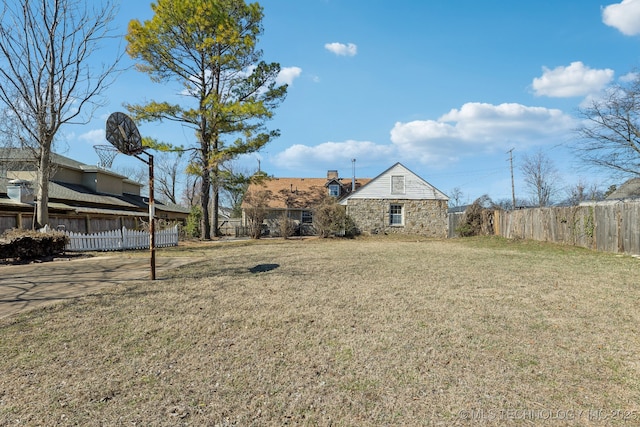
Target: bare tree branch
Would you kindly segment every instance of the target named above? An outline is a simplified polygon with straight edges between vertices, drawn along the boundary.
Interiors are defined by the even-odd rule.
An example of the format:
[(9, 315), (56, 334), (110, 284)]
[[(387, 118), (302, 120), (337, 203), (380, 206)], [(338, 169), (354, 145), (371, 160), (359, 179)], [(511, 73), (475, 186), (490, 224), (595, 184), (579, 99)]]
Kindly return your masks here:
[(73, 123), (87, 123), (97, 108), (104, 104), (105, 91), (113, 81), (119, 61), (124, 52), (115, 53), (110, 62), (96, 65), (97, 54), (103, 40), (114, 36), (110, 26), (116, 14), (116, 6), (109, 0), (101, 4), (79, 0), (16, 0), (5, 3), (0, 15), (0, 101), (19, 124), (17, 138), (21, 146), (33, 147), (38, 159), (38, 181), (37, 186), (38, 202), (36, 222), (41, 226), (48, 222), (48, 183), (51, 175), (50, 158), (55, 138), (61, 126)]
[(558, 172), (550, 158), (543, 151), (538, 151), (530, 156), (524, 156), (521, 166), (521, 170), (523, 174), (525, 183), (534, 202), (541, 207), (548, 206), (551, 202), (551, 200), (558, 190)]
[(575, 148), (578, 156), (589, 165), (609, 170), (622, 175), (640, 175), (640, 79), (625, 85), (618, 85), (610, 88), (605, 96), (592, 102), (590, 106), (581, 110), (581, 114), (584, 120), (584, 125), (576, 130), (579, 140)]

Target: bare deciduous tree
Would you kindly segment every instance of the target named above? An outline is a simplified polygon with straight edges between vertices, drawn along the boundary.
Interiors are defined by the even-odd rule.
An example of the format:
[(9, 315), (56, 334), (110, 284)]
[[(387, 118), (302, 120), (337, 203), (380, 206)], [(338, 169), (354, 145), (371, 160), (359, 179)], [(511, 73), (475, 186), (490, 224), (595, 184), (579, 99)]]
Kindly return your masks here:
[(525, 183), (532, 197), (532, 201), (537, 205), (541, 207), (549, 205), (557, 190), (559, 174), (552, 161), (543, 151), (538, 151), (531, 155), (524, 155), (521, 169)]
[(36, 222), (40, 227), (48, 223), (48, 183), (51, 175), (50, 158), (55, 137), (62, 125), (70, 123), (86, 123), (103, 100), (104, 91), (109, 85), (121, 54), (115, 52), (113, 61), (100, 65), (93, 63), (102, 41), (112, 35), (110, 25), (115, 16), (115, 6), (108, 0), (101, 6), (81, 0), (17, 0), (5, 3), (0, 15), (0, 102), (6, 106), (11, 117), (20, 124), (16, 137), (20, 146), (31, 148), (38, 165)]
[(155, 184), (159, 194), (159, 197), (174, 204), (178, 204), (177, 192), (180, 181), (181, 172), (185, 170), (186, 165), (183, 161), (183, 157), (184, 152), (179, 151), (177, 152), (165, 152), (160, 155), (156, 164)]
[(221, 167), (220, 180), (220, 192), (223, 199), (231, 209), (231, 216), (239, 219), (242, 215), (242, 202), (245, 194), (248, 189), (250, 184), (260, 183), (268, 179), (268, 175), (262, 171), (259, 170), (252, 172), (245, 168), (241, 168), (234, 162), (230, 161)]
[(262, 234), (262, 225), (267, 216), (269, 200), (273, 197), (272, 192), (268, 190), (249, 190), (245, 195), (244, 201), (246, 206), (246, 218), (250, 237), (254, 239), (259, 239)]
[(609, 88), (605, 96), (593, 100), (590, 106), (581, 110), (581, 114), (585, 124), (577, 130), (579, 141), (575, 148), (578, 156), (588, 164), (626, 175), (631, 174), (640, 175), (640, 78), (625, 85), (617, 85)]
[(450, 192), (450, 199), (449, 201), (450, 207), (454, 208), (460, 206), (463, 195), (463, 193), (460, 187), (454, 187)]
[(600, 191), (596, 183), (589, 183), (581, 178), (574, 184), (567, 188), (567, 202), (572, 205), (578, 205), (582, 202), (589, 201), (598, 201), (604, 199), (604, 193)]
[(185, 178), (185, 184), (182, 192), (181, 199), (182, 203), (187, 206), (190, 207), (200, 204), (200, 194), (199, 190), (201, 187), (198, 176), (187, 172)]

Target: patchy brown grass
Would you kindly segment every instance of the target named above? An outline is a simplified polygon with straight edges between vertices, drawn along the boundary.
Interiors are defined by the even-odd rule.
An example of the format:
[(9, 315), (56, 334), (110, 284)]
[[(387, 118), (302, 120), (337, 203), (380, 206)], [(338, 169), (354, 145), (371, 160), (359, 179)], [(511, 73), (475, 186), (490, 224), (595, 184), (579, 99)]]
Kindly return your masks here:
[(482, 424), (610, 425), (640, 423), (640, 313), (636, 307), (640, 298), (637, 259), (531, 242), (511, 242), (494, 238), (442, 241), (393, 237), (349, 240), (272, 240), (171, 249), (161, 255), (206, 256), (210, 261), (175, 270), (169, 280), (124, 285), (112, 291), (25, 314), (0, 323), (0, 425), (467, 425), (471, 416)]

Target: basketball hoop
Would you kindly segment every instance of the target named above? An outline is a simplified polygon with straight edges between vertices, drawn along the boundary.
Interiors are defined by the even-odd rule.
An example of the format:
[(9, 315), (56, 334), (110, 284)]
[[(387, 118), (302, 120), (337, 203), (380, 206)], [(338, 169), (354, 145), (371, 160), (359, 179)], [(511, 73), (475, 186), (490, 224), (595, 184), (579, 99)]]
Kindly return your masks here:
[[(134, 157), (148, 164), (149, 168), (149, 219), (150, 253), (151, 281), (156, 279), (155, 244), (155, 215), (154, 192), (154, 170), (153, 155), (145, 151), (142, 143), (142, 139), (137, 127), (131, 118), (125, 114), (120, 112), (114, 112), (107, 118), (105, 137), (113, 146), (108, 148), (95, 148), (102, 160), (101, 152), (108, 161), (108, 168), (118, 152)], [(143, 153), (148, 156), (148, 160), (145, 160), (138, 155)]]
[(111, 168), (114, 159), (119, 152), (117, 148), (112, 145), (94, 145), (94, 148), (99, 157), (99, 162), (97, 166), (103, 169), (107, 169)]
[(105, 136), (108, 141), (121, 152), (127, 155), (134, 155), (141, 154), (144, 150), (142, 144), (142, 138), (135, 124), (131, 118), (125, 114), (120, 112), (115, 112), (110, 115), (106, 123), (106, 131)]

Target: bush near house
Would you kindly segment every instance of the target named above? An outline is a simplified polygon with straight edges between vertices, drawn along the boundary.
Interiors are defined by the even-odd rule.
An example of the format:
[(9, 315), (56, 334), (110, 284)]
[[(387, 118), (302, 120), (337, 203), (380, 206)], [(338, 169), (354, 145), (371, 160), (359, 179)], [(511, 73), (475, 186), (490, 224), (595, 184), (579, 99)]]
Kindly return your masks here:
[(292, 236), (296, 233), (297, 229), (299, 233), (299, 225), (293, 220), (288, 217), (286, 213), (283, 213), (278, 220), (278, 227), (279, 233), (282, 238), (286, 239)]
[(267, 216), (268, 210), (268, 201), (272, 198), (272, 193), (267, 190), (250, 190), (245, 193), (244, 199), (247, 224), (249, 229), (249, 236), (253, 239), (259, 239), (263, 233), (263, 223)]
[(462, 237), (467, 237), (494, 234), (491, 225), (493, 221), (493, 212), (496, 207), (489, 197), (490, 196), (484, 195), (474, 201), (466, 210), (461, 224), (456, 228), (456, 232)]
[(64, 253), (69, 238), (62, 232), (42, 232), (12, 229), (5, 232), (0, 239), (0, 259), (16, 258), (21, 260), (32, 259), (47, 257)]
[(356, 235), (356, 229), (354, 221), (347, 215), (344, 207), (338, 204), (334, 197), (327, 197), (314, 209), (313, 224), (318, 235), (325, 238), (334, 235), (343, 235), (349, 237)]

